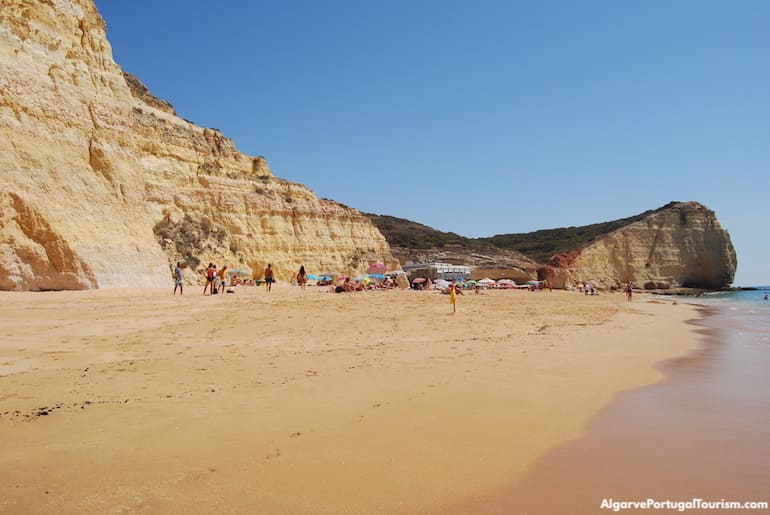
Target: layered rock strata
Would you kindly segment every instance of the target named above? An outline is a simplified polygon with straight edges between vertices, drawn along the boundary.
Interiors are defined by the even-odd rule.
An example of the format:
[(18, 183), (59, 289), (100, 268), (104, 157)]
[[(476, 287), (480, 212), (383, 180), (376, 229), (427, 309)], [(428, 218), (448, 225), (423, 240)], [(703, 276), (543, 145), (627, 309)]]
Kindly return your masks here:
[(290, 279), (302, 264), (310, 271), (363, 272), (371, 261), (397, 264), (380, 232), (356, 210), (319, 198), (309, 188), (274, 177), (264, 158), (244, 155), (220, 131), (200, 127), (177, 116), (171, 105), (152, 96), (142, 84), (115, 64), (103, 21), (91, 0), (4, 0), (0, 18), (0, 166), (4, 180), (0, 192), (0, 290), (78, 289), (133, 286), (149, 287), (169, 285), (171, 263), (186, 261), (189, 280), (194, 280), (208, 261), (260, 272), (269, 261), (280, 279)]
[(696, 202), (673, 202), (642, 219), (613, 231), (574, 251), (553, 256), (551, 266), (541, 269), (541, 276), (548, 279), (558, 288), (586, 282), (590, 282), (599, 287), (614, 288), (630, 280), (639, 288), (662, 289), (681, 287), (716, 289), (727, 287), (732, 283), (737, 265), (737, 258), (728, 233), (722, 228), (713, 211)]

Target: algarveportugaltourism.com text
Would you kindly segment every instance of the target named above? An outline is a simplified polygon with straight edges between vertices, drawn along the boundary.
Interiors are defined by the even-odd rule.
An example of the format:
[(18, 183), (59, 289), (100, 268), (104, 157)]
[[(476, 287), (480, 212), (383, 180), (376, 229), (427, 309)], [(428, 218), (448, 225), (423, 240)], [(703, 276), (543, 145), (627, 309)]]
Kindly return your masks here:
[(749, 510), (764, 509), (768, 509), (768, 501), (729, 501), (722, 499), (718, 501), (710, 501), (697, 498), (685, 501), (658, 500), (648, 499), (641, 501), (627, 501), (610, 499), (604, 498), (601, 502), (600, 508), (611, 510), (617, 512), (624, 510), (650, 509), (663, 510), (676, 510), (682, 512), (694, 509), (730, 510), (741, 509)]

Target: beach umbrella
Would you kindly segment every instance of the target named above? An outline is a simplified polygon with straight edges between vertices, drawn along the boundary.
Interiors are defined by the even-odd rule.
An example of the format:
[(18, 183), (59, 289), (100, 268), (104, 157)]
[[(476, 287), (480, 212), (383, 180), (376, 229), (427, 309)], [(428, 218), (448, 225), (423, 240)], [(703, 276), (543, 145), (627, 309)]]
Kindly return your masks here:
[(404, 271), (400, 270), (395, 270), (386, 272), (385, 273), (384, 275), (390, 276), (394, 276), (406, 275), (406, 273)]
[(367, 273), (369, 274), (376, 273), (384, 273), (387, 269), (386, 265), (378, 262), (378, 263), (371, 264), (367, 269)]
[(489, 278), (485, 278), (483, 279), (478, 281), (478, 284), (493, 285), (497, 283), (493, 280)]
[(368, 277), (374, 279), (384, 280), (386, 278), (385, 274), (379, 273), (376, 273), (372, 274), (368, 274)]
[(497, 281), (498, 286), (499, 285), (509, 286), (513, 286), (516, 284), (515, 281), (514, 281), (510, 279), (501, 279)]
[(226, 275), (236, 275), (251, 276), (253, 272), (243, 269), (228, 269), (226, 273), (228, 274)]
[(427, 281), (425, 280), (427, 279), (420, 277), (413, 280), (412, 283), (417, 284), (423, 283)]
[(314, 274), (307, 274), (307, 279), (312, 280), (319, 280), (319, 276), (318, 276)]

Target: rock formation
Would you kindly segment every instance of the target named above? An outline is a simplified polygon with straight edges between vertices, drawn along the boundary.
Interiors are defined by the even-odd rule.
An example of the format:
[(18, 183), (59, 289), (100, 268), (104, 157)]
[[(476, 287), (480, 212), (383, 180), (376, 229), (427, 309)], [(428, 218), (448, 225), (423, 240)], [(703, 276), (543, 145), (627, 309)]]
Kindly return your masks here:
[(394, 255), (403, 263), (441, 261), (472, 266), (472, 277), (511, 278), (520, 283), (535, 279), (546, 279), (555, 287), (562, 288), (589, 281), (599, 288), (614, 288), (631, 279), (638, 288), (657, 289), (684, 287), (719, 289), (730, 285), (736, 269), (736, 255), (727, 232), (723, 230), (713, 211), (695, 202), (672, 202), (664, 207), (626, 218), (579, 227), (567, 227), (524, 233), (503, 234), (486, 238), (468, 239), (453, 233), (441, 232), (416, 222), (385, 215), (368, 215), (389, 241)]
[(640, 220), (601, 236), (594, 241), (576, 250), (554, 256), (550, 265), (539, 272), (558, 288), (584, 282), (590, 282), (599, 287), (613, 288), (631, 280), (637, 288), (662, 289), (677, 287), (717, 289), (729, 286), (733, 279), (737, 263), (736, 255), (728, 234), (720, 225), (713, 211), (696, 202), (672, 202)]
[(271, 261), (279, 279), (290, 279), (302, 263), (310, 271), (363, 272), (370, 262), (379, 261), (397, 265), (382, 234), (361, 213), (340, 204), (320, 199), (305, 186), (274, 177), (263, 158), (240, 154), (233, 142), (214, 129), (201, 128), (177, 116), (172, 106), (152, 96), (142, 84), (114, 63), (103, 21), (91, 0), (4, 0), (0, 16), (0, 168), (4, 178), (0, 193), (0, 290), (76, 289), (133, 286), (169, 286), (171, 264), (183, 259), (189, 266), (188, 279), (194, 279), (207, 261), (260, 271)]

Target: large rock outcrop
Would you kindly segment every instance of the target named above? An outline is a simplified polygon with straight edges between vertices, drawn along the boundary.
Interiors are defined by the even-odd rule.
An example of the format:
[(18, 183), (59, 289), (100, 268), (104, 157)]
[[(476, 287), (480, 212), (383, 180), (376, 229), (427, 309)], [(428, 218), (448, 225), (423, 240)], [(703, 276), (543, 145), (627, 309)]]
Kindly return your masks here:
[(687, 287), (709, 289), (718, 289), (731, 285), (737, 265), (736, 254), (727, 232), (720, 225), (713, 211), (696, 202), (672, 202), (640, 220), (615, 230), (576, 250), (554, 256), (551, 265), (541, 270), (541, 275), (550, 280), (557, 288), (590, 281), (598, 287), (616, 287), (631, 280), (638, 287), (650, 289), (664, 289), (672, 287)]
[(0, 290), (75, 289), (132, 286), (168, 286), (170, 263), (184, 259), (194, 273), (207, 261), (258, 270), (271, 261), (279, 278), (289, 279), (303, 263), (309, 271), (363, 272), (370, 261), (396, 263), (382, 234), (356, 210), (319, 198), (305, 186), (275, 178), (263, 158), (241, 154), (230, 140), (214, 129), (202, 128), (177, 116), (172, 106), (152, 96), (136, 78), (124, 73), (113, 60), (103, 21), (91, 0), (4, 0), (0, 16), (0, 168), (4, 178), (0, 193)]

